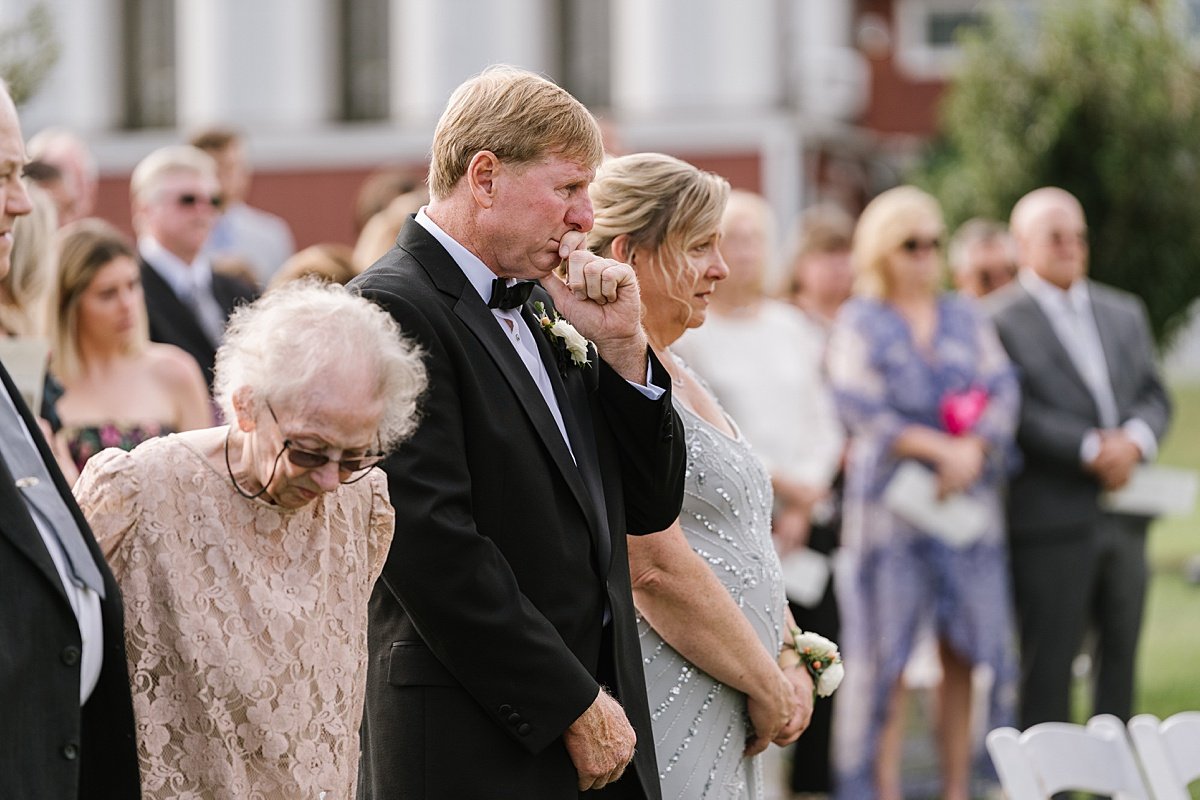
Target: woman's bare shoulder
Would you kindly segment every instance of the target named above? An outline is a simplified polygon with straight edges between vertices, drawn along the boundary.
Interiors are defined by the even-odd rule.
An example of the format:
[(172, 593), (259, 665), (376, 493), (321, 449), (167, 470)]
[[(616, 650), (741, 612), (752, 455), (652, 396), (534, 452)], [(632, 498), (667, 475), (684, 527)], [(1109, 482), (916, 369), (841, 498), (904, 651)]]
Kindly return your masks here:
[(149, 343), (145, 352), (146, 363), (157, 378), (171, 386), (193, 386), (198, 381), (203, 384), (203, 377), (198, 364), (188, 353), (175, 345), (160, 343)]

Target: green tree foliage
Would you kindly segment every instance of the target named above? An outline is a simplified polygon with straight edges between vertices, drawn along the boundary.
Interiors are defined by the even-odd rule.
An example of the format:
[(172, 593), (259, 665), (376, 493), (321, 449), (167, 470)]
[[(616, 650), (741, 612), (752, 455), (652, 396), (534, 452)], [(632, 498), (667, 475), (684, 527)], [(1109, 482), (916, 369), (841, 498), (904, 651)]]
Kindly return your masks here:
[(55, 31), (52, 13), (45, 2), (36, 2), (20, 23), (0, 29), (0, 75), (8, 84), (14, 102), (19, 106), (33, 95), (58, 59), (60, 48)]
[(1039, 4), (1036, 16), (1017, 17), (999, 4), (988, 25), (964, 37), (965, 65), (949, 88), (942, 107), (943, 130), (914, 179), (941, 199), (951, 226), (978, 214), (1005, 220), (1015, 201), (1030, 189), (1046, 185), (1058, 185), (1078, 196), (1088, 216), (1092, 277), (1137, 293), (1146, 301), (1156, 335), (1163, 343), (1184, 319), (1184, 313), (1200, 290), (1200, 34), (1188, 34), (1187, 15), (1172, 3), (1141, 0), (1058, 0)]

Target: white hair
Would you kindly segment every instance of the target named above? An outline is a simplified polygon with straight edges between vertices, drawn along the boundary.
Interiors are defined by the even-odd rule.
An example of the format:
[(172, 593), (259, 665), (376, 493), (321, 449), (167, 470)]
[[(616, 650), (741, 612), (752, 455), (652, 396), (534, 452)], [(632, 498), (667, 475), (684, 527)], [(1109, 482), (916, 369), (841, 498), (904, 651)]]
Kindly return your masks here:
[(68, 128), (55, 126), (43, 129), (29, 139), (27, 145), (28, 157), (32, 160), (56, 161), (64, 155), (77, 164), (85, 178), (93, 182), (97, 180), (99, 175), (98, 165), (85, 140)]
[(132, 197), (138, 201), (148, 201), (150, 196), (159, 186), (165, 176), (179, 172), (187, 172), (209, 177), (215, 182), (217, 178), (217, 169), (215, 160), (207, 153), (190, 145), (169, 145), (153, 151), (139, 162), (132, 173), (130, 185)]
[(286, 398), (303, 398), (313, 386), (343, 379), (348, 369), (360, 370), (374, 382), (374, 397), (385, 402), (378, 435), (385, 452), (413, 433), (417, 424), (417, 402), (427, 383), (421, 350), (406, 338), (393, 318), (378, 306), (338, 285), (303, 279), (272, 290), (252, 304), (238, 308), (231, 317), (215, 362), (214, 395), (230, 421), (236, 419), (232, 394), (244, 385), (251, 390), (251, 403), (287, 402)]

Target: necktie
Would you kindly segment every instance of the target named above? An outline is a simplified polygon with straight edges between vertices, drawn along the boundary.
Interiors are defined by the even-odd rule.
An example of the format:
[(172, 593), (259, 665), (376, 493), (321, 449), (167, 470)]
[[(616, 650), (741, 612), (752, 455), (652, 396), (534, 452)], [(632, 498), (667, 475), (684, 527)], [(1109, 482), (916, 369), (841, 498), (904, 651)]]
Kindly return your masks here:
[(102, 576), (75, 520), (54, 483), (40, 454), (26, 438), (24, 422), (10, 403), (0, 399), (0, 454), (13, 477), (31, 514), (36, 516), (56, 537), (68, 562), (69, 570), (77, 585), (91, 587), (102, 599), (105, 595)]
[(199, 288), (193, 286), (180, 295), (180, 299), (192, 312), (195, 319), (214, 349), (219, 346), (222, 341), (225, 323), (224, 315), (216, 300)]
[(1095, 334), (1094, 323), (1085, 316), (1091, 312), (1086, 308), (1080, 308), (1069, 295), (1065, 300), (1066, 318), (1071, 328), (1074, 344), (1076, 365), (1093, 395), (1098, 411), (1101, 425), (1106, 428), (1116, 427), (1120, 422), (1102, 347)]
[(528, 299), (536, 282), (532, 280), (516, 281), (511, 286), (507, 284), (507, 279), (497, 278), (493, 281), (491, 298), (488, 302), (488, 308), (506, 310), (522, 306)]

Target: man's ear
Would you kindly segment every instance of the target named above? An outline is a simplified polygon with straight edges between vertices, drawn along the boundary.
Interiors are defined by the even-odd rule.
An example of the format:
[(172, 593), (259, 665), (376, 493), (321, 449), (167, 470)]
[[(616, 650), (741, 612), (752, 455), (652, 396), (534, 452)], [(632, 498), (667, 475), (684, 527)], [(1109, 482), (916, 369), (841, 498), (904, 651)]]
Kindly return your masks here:
[(490, 208), (494, 202), (496, 189), (496, 180), (502, 168), (501, 160), (492, 152), (485, 149), (476, 153), (469, 162), (465, 175), (473, 197), (477, 205), (482, 208)]
[(232, 403), (236, 417), (236, 423), (239, 430), (246, 432), (254, 430), (255, 426), (255, 419), (253, 397), (253, 392), (249, 386), (243, 385), (234, 391), (231, 396)]
[(610, 244), (612, 256), (615, 260), (632, 266), (636, 266), (637, 255), (636, 248), (632, 244), (628, 234), (622, 233), (615, 237)]

